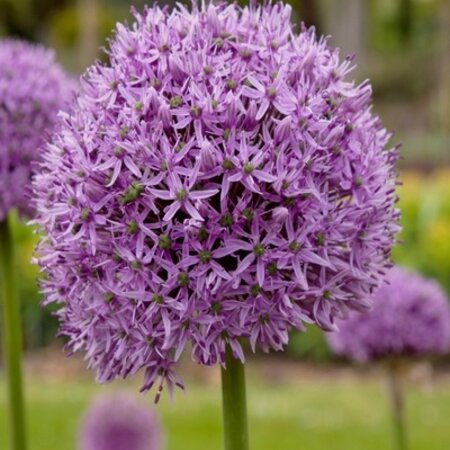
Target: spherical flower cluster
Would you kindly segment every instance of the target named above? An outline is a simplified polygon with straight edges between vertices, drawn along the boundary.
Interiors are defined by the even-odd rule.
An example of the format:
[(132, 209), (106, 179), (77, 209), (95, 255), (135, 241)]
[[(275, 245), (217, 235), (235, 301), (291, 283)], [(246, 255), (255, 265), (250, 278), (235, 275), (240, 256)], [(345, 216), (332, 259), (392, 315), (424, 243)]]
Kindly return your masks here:
[(302, 329), (304, 322), (312, 322), (325, 329), (333, 329), (335, 317), (370, 306), (369, 294), (379, 285), (399, 226), (395, 192), (397, 150), (385, 148), (390, 136), (370, 110), (371, 88), (367, 82), (358, 86), (346, 80), (352, 61), (339, 62), (338, 51), (329, 47), (325, 39), (317, 40), (311, 28), (295, 34), (290, 23), (291, 7), (280, 4), (244, 7), (212, 3), (189, 10), (180, 5), (173, 12), (155, 7), (135, 14), (136, 21), (131, 29), (119, 24), (110, 48), (108, 65), (94, 65), (86, 74), (78, 101), (47, 149), (46, 161), (35, 184), (41, 229), (46, 235), (38, 250), (38, 260), (47, 276), (42, 285), (47, 302), (60, 303), (59, 316), (71, 350), (85, 350), (91, 367), (97, 370), (99, 382), (127, 376), (145, 367), (144, 390), (159, 380), (171, 386), (180, 382), (172, 367), (189, 343), (194, 361), (206, 365), (224, 362), (225, 346), (230, 345), (236, 358), (244, 359), (240, 339), (247, 339), (252, 348), (283, 350), (291, 328)]
[(71, 95), (73, 83), (55, 61), (53, 52), (34, 44), (8, 39), (0, 40), (0, 221), (4, 220), (10, 208), (17, 208), (22, 215), (31, 215), (32, 210), (26, 197), (26, 191), (30, 184), (33, 162), (38, 159), (39, 149), (42, 145), (45, 137), (55, 123), (58, 111), (65, 106)]
[(162, 432), (160, 424), (154, 412), (126, 394), (117, 394), (106, 396), (102, 396), (94, 400), (86, 414), (81, 427), (79, 450), (162, 450)]
[(450, 350), (450, 308), (447, 297), (439, 285), (435, 282), (401, 268), (395, 267), (389, 271), (386, 281), (374, 296), (374, 311), (361, 314), (354, 314), (347, 320), (338, 322), (339, 332), (329, 333), (328, 338), (331, 348), (337, 353), (359, 361), (369, 361), (398, 356), (403, 357), (416, 357), (444, 353)]

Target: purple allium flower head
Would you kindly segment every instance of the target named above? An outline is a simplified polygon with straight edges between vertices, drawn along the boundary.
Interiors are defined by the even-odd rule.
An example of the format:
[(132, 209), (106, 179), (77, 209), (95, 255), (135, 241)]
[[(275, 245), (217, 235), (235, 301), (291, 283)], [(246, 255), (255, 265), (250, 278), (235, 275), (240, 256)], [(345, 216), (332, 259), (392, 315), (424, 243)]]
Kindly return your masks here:
[(53, 126), (56, 120), (58, 111), (65, 106), (71, 95), (73, 83), (55, 61), (53, 52), (40, 46), (16, 40), (6, 39), (0, 41), (0, 221), (4, 219), (10, 209), (16, 207), (21, 214), (29, 216), (33, 213), (26, 195), (26, 191), (30, 184), (33, 162), (39, 158), (39, 149), (43, 143), (43, 139)]
[(394, 356), (409, 357), (416, 357), (448, 352), (450, 345), (450, 307), (446, 296), (442, 289), (436, 282), (396, 266), (387, 273), (386, 281), (374, 296), (374, 308), (372, 312), (354, 314), (347, 320), (343, 320), (338, 322), (339, 332), (329, 333), (328, 338), (331, 348), (337, 353), (359, 361), (365, 361), (376, 360)]
[(329, 47), (325, 39), (317, 40), (311, 28), (294, 34), (290, 21), (291, 8), (280, 3), (240, 8), (237, 4), (193, 5), (191, 11), (180, 5), (173, 12), (155, 6), (135, 15), (136, 21), (131, 29), (119, 24), (109, 52), (109, 65), (93, 65), (84, 77), (82, 94), (47, 149), (45, 165), (36, 183), (40, 228), (46, 235), (38, 250), (38, 260), (47, 276), (42, 286), (47, 302), (59, 302), (62, 333), (68, 336), (71, 350), (85, 350), (91, 367), (97, 370), (99, 382), (127, 376), (142, 368), (146, 369), (143, 389), (148, 389), (157, 381), (180, 384), (172, 368), (189, 342), (194, 360), (205, 365), (223, 363), (226, 343), (232, 347), (235, 356), (244, 360), (240, 339), (247, 338), (252, 348), (282, 350), (288, 340), (289, 328), (302, 329), (304, 321), (332, 330), (335, 317), (370, 306), (369, 295), (380, 283), (398, 228), (398, 213), (394, 206), (397, 150), (385, 148), (390, 136), (370, 110), (371, 87), (367, 82), (358, 86), (346, 80), (352, 61), (339, 62), (338, 51)]
[(80, 439), (80, 450), (162, 450), (163, 439), (161, 426), (154, 412), (131, 397), (125, 394), (116, 394), (96, 398), (86, 414), (82, 425)]

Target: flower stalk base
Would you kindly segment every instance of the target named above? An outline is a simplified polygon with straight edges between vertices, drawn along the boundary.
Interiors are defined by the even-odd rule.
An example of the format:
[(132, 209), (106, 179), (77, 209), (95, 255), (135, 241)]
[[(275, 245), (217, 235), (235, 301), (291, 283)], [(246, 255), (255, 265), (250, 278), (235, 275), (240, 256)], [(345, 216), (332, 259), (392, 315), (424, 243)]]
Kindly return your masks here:
[(393, 429), (395, 441), (395, 448), (398, 450), (408, 450), (405, 423), (405, 405), (403, 388), (402, 384), (403, 378), (403, 367), (398, 363), (394, 361), (390, 361), (387, 366), (389, 396), (390, 398), (393, 425)]
[(0, 299), (3, 305), (3, 331), (4, 357), (6, 370), (8, 397), (8, 405), (10, 437), (10, 450), (26, 450), (26, 443), (22, 379), (21, 356), (22, 351), (21, 332), (21, 326), (19, 304), (16, 288), (13, 247), (13, 241), (9, 224), (7, 218), (0, 222)]
[(245, 377), (245, 372), (244, 365), (238, 360), (234, 358), (231, 348), (227, 347), (225, 360), (226, 368), (222, 368), (222, 384), (223, 406), (224, 433), (225, 443), (225, 450), (249, 450), (247, 423), (246, 396)]

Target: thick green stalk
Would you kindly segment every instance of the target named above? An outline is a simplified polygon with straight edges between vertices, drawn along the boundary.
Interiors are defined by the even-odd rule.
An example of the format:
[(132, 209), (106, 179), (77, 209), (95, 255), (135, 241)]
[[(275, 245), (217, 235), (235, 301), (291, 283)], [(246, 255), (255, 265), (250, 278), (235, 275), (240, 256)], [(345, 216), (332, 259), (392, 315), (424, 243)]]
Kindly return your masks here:
[(3, 304), (3, 331), (4, 353), (8, 392), (8, 402), (10, 445), (11, 450), (26, 450), (26, 445), (22, 383), (21, 356), (22, 352), (21, 331), (21, 326), (18, 297), (16, 290), (15, 269), (14, 265), (13, 242), (8, 220), (0, 221), (0, 297)]
[(405, 425), (405, 411), (403, 390), (402, 381), (402, 367), (394, 361), (390, 361), (387, 366), (388, 374), (388, 383), (391, 408), (396, 449), (399, 450), (406, 450), (408, 449)]
[(222, 384), (223, 406), (224, 433), (225, 443), (225, 450), (248, 450), (249, 446), (248, 441), (247, 421), (246, 398), (245, 373), (244, 365), (238, 360), (234, 358), (231, 348), (227, 345), (226, 354), (226, 368), (222, 368)]

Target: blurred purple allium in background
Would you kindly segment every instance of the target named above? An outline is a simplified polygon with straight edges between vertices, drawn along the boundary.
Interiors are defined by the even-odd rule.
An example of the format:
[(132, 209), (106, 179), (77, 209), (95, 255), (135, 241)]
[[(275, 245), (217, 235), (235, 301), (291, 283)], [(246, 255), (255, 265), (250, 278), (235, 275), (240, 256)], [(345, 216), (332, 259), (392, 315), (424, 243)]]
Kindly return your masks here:
[(122, 393), (108, 396), (101, 396), (95, 399), (85, 415), (81, 430), (79, 450), (162, 450), (163, 438), (161, 426), (155, 413), (149, 408), (145, 406), (129, 395)]
[(30, 186), (33, 162), (37, 160), (44, 140), (55, 124), (58, 111), (66, 106), (72, 94), (73, 82), (56, 62), (53, 52), (39, 45), (11, 39), (2, 39), (0, 43), (0, 221), (4, 220), (10, 208), (17, 208), (22, 215), (29, 216), (33, 213), (25, 193)]
[(119, 24), (109, 52), (110, 64), (92, 66), (85, 75), (80, 96), (47, 149), (42, 172), (35, 183), (41, 230), (46, 236), (39, 245), (38, 260), (47, 278), (41, 283), (47, 301), (60, 303), (61, 333), (69, 337), (70, 350), (84, 350), (101, 383), (146, 369), (143, 389), (149, 389), (158, 379), (170, 387), (181, 383), (172, 368), (189, 342), (195, 362), (206, 365), (223, 363), (226, 343), (230, 345), (236, 358), (245, 359), (239, 338), (247, 338), (252, 348), (280, 350), (287, 344), (289, 328), (303, 329), (304, 321), (332, 330), (335, 318), (351, 310), (364, 310), (370, 306), (370, 293), (380, 284), (398, 228), (395, 191), (397, 150), (385, 148), (390, 136), (370, 110), (371, 88), (367, 81), (357, 86), (345, 79), (352, 67), (350, 58), (340, 62), (337, 50), (329, 47), (325, 39), (317, 39), (312, 28), (294, 34), (290, 21), (291, 7), (280, 4), (245, 7), (223, 4), (198, 7), (194, 2), (191, 12), (181, 5), (172, 12), (156, 7), (134, 14), (136, 21), (131, 28)]
[(359, 361), (368, 361), (397, 356), (406, 357), (418, 357), (448, 352), (450, 345), (450, 308), (447, 297), (438, 283), (402, 268), (396, 266), (387, 273), (386, 281), (374, 296), (374, 311), (361, 314), (353, 314), (348, 320), (338, 321), (339, 332), (329, 333), (328, 338), (331, 348), (337, 353)]

